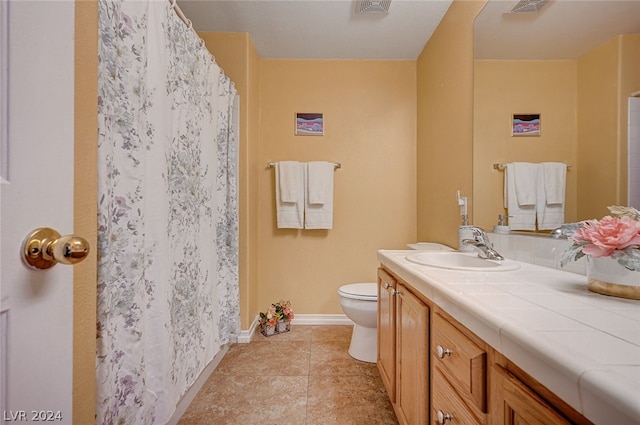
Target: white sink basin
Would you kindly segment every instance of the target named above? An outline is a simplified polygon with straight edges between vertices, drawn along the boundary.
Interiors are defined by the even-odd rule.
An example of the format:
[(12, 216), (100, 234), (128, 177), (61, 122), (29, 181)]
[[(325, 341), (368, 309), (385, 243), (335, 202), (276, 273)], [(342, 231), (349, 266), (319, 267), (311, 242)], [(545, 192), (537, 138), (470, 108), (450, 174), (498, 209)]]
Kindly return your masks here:
[(408, 247), (415, 250), (428, 251), (454, 251), (454, 249), (448, 246), (442, 244), (429, 242), (416, 242), (418, 243), (407, 244)]
[(509, 271), (518, 269), (520, 266), (517, 262), (509, 260), (496, 261), (479, 258), (476, 253), (470, 253), (455, 251), (423, 251), (407, 255), (406, 259), (411, 262), (418, 264), (454, 270), (477, 271), (487, 272), (502, 271)]

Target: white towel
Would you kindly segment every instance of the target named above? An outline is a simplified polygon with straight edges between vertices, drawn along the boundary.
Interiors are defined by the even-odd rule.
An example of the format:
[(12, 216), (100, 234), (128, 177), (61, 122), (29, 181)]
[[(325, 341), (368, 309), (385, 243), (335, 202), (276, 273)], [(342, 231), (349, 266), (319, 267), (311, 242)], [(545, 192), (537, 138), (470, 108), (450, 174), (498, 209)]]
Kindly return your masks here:
[(535, 205), (537, 201), (537, 193), (536, 188), (538, 177), (539, 164), (523, 162), (514, 162), (513, 165), (515, 190), (519, 207), (526, 206)]
[(334, 167), (333, 163), (325, 162), (309, 162), (307, 165), (307, 193), (305, 209), (305, 229), (332, 229), (333, 225), (333, 197)]
[(335, 167), (333, 163), (322, 161), (312, 161), (307, 164), (308, 170), (308, 203), (312, 205), (320, 204), (321, 205), (325, 203), (327, 196), (332, 196), (332, 192), (334, 172)]
[[(533, 205), (520, 205), (518, 201), (518, 197), (516, 193), (515, 172), (514, 164), (507, 164), (505, 170), (504, 193), (504, 205), (508, 212), (510, 230), (535, 230), (536, 212), (536, 208), (535, 201)], [(536, 193), (534, 185), (534, 194)]]
[[(283, 162), (279, 162), (276, 167), (275, 177), (276, 203), (276, 216), (278, 228), (287, 228), (302, 229), (304, 222), (305, 194), (305, 173), (306, 167), (302, 163), (291, 161), (285, 161), (286, 165), (281, 167)], [(281, 187), (287, 185), (281, 185), (282, 176), (281, 173), (285, 168), (288, 175), (286, 179), (292, 183), (293, 190), (285, 197), (281, 192)], [(293, 202), (284, 202), (283, 199), (291, 199)]]
[(543, 163), (542, 162), (544, 179), (544, 185), (547, 205), (556, 204), (564, 204), (565, 200), (566, 176), (566, 164), (555, 162), (547, 162)]
[(286, 203), (297, 202), (300, 188), (303, 183), (300, 179), (300, 163), (296, 161), (281, 161), (276, 164), (277, 185), (278, 183), (280, 194), (280, 200)]
[(537, 200), (537, 218), (539, 230), (548, 230), (557, 228), (564, 224), (564, 204), (566, 180), (566, 165), (562, 163), (542, 163), (540, 172), (538, 177)]

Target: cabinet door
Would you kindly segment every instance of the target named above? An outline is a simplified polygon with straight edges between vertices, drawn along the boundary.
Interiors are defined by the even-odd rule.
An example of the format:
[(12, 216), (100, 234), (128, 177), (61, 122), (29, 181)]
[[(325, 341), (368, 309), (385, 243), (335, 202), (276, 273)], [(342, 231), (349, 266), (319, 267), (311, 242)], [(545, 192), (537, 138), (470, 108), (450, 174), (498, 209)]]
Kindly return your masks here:
[(569, 425), (570, 423), (535, 393), (502, 367), (494, 365), (491, 378), (493, 395), (492, 401), (492, 425)]
[(396, 311), (395, 302), (396, 280), (388, 273), (381, 269), (378, 269), (378, 368), (383, 383), (386, 388), (392, 403), (396, 403)]
[(377, 331), (378, 357), (377, 362), (379, 371), (392, 403), (396, 402), (395, 379), (396, 347), (395, 293), (396, 285), (396, 280), (382, 269), (378, 269), (378, 314)]
[(397, 387), (396, 402), (398, 418), (403, 425), (418, 425), (427, 424), (429, 419), (429, 327), (429, 308), (406, 289), (402, 284), (398, 284), (396, 294), (397, 322), (397, 364), (396, 377)]

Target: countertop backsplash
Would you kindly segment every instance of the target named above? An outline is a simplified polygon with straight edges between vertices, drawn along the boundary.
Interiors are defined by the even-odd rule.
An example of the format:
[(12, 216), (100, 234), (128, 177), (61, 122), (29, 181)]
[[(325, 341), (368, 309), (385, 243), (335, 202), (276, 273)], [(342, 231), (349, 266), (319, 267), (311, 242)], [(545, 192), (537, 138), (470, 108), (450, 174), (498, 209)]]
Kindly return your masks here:
[(577, 261), (571, 262), (564, 267), (560, 267), (560, 257), (563, 251), (570, 246), (571, 241), (567, 239), (556, 239), (546, 236), (514, 234), (503, 234), (489, 233), (489, 239), (493, 244), (494, 249), (506, 258), (580, 274), (586, 275), (586, 261), (584, 257)]

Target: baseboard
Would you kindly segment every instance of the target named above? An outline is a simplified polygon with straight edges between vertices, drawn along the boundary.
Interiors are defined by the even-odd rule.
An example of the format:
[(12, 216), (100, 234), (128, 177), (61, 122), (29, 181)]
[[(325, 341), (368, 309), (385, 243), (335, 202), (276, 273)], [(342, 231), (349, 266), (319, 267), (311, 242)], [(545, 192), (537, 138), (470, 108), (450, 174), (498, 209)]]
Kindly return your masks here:
[(258, 326), (259, 315), (257, 315), (254, 319), (250, 326), (248, 330), (241, 330), (239, 337), (238, 335), (237, 343), (247, 343), (251, 342)]
[(178, 403), (174, 412), (167, 425), (176, 425), (195, 397), (202, 388), (206, 381), (216, 368), (229, 349), (230, 344), (223, 345), (220, 350), (203, 370), (192, 386), (188, 388), (182, 398)]
[[(292, 325), (297, 326), (328, 325), (353, 325), (353, 323), (345, 314), (296, 314), (294, 320), (292, 321)], [(258, 326), (259, 314), (253, 321), (249, 329), (247, 330), (242, 330), (237, 341), (239, 343), (247, 343), (251, 342)]]
[(297, 314), (292, 322), (292, 325), (353, 325), (353, 322), (344, 314)]

